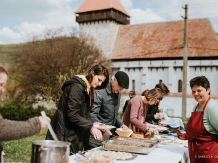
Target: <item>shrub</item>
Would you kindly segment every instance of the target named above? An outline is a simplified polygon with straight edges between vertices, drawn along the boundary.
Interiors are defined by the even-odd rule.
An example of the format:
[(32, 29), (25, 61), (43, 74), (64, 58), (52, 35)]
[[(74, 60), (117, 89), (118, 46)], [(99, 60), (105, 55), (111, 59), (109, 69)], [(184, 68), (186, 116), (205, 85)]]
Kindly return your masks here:
[(48, 110), (45, 108), (41, 106), (35, 109), (30, 105), (26, 105), (20, 104), (16, 105), (12, 104), (7, 104), (9, 105), (5, 105), (2, 107), (0, 107), (0, 114), (6, 119), (21, 121), (25, 121), (30, 118), (38, 116), (41, 116), (41, 111), (45, 111), (47, 116), (51, 118), (53, 115), (55, 110)]

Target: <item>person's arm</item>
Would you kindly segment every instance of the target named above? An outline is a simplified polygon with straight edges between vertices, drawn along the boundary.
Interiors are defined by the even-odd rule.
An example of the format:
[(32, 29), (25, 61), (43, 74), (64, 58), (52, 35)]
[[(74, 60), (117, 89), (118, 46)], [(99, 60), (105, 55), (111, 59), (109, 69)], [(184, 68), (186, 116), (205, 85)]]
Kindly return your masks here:
[(116, 118), (116, 121), (115, 126), (117, 127), (121, 127), (124, 128), (122, 127), (126, 128), (126, 126), (124, 125), (122, 120), (121, 119), (120, 115), (118, 114)]
[(217, 113), (218, 106), (216, 105), (211, 106), (208, 110), (207, 108), (205, 111), (205, 114), (207, 118), (207, 122), (208, 121), (205, 127), (207, 128), (205, 129), (207, 129), (214, 134), (217, 134), (218, 132), (218, 124), (217, 126), (218, 122), (218, 111)]
[(93, 122), (101, 122), (97, 119), (99, 118), (97, 117), (99, 113), (102, 103), (102, 96), (100, 92), (96, 90), (95, 92), (94, 90), (94, 99), (92, 109), (91, 107), (90, 117)]
[(0, 116), (0, 140), (2, 141), (17, 140), (15, 139), (25, 138), (29, 136), (31, 136), (37, 133), (39, 133), (42, 127), (41, 124), (39, 117), (37, 117), (31, 118), (26, 121), (15, 121), (11, 120), (3, 119), (1, 115)]
[(125, 128), (127, 127), (124, 125), (122, 120), (119, 114), (119, 109), (120, 103), (121, 93), (120, 93), (116, 96), (118, 96), (118, 103), (115, 108), (115, 115), (116, 115), (118, 116), (114, 118), (116, 118), (115, 125), (116, 127), (120, 127)]
[(84, 102), (84, 92), (83, 94), (84, 89), (82, 85), (78, 83), (79, 84), (73, 84), (69, 86), (68, 87), (70, 88), (65, 88), (67, 92), (68, 97), (67, 102), (68, 107), (67, 111), (67, 115), (69, 120), (71, 124), (71, 125), (80, 127), (86, 130), (91, 130), (91, 129), (93, 125), (91, 120), (87, 118), (81, 116), (80, 114), (82, 106), (82, 105), (86, 105), (82, 102)]

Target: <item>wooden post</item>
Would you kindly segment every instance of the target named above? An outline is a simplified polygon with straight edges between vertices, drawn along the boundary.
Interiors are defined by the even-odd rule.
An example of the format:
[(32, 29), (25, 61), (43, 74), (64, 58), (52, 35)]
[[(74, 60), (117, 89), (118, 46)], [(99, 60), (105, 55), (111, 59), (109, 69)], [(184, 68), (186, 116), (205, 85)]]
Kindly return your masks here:
[(186, 103), (187, 99), (187, 64), (188, 60), (187, 62), (188, 54), (188, 5), (186, 4), (184, 9), (185, 9), (184, 26), (184, 48), (183, 65), (183, 74), (182, 95), (182, 118), (184, 122), (186, 119), (186, 109), (187, 101)]

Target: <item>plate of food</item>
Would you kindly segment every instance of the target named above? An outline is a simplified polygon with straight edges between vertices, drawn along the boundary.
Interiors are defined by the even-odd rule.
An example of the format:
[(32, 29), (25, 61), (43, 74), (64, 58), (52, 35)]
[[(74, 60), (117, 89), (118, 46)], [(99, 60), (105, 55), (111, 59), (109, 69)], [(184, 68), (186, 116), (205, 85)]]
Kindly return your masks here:
[(158, 131), (162, 131), (169, 130), (167, 129), (169, 128), (160, 126), (156, 128)]
[(104, 123), (94, 123), (94, 126), (99, 129), (106, 130), (110, 130), (117, 127), (115, 127), (115, 126), (103, 124)]
[(161, 140), (161, 143), (159, 144), (166, 145), (180, 145), (187, 146), (187, 140), (183, 141), (185, 140), (175, 139), (173, 140)]
[(137, 155), (131, 153), (125, 152), (120, 152), (108, 150), (90, 150), (86, 152), (85, 152), (84, 156), (88, 158), (93, 157), (93, 162), (97, 161), (100, 162), (105, 162), (110, 161), (107, 163), (109, 163), (114, 160), (130, 160), (134, 159)]
[[(176, 143), (172, 140), (161, 140), (161, 143), (159, 144), (166, 145), (174, 145)], [(177, 144), (178, 144), (178, 143), (177, 142)]]
[(169, 121), (165, 121), (163, 120), (159, 122), (160, 124), (165, 125), (169, 125), (173, 123)]
[(160, 139), (163, 140), (167, 139), (168, 140), (174, 140), (176, 138), (174, 136), (162, 135), (160, 135)]

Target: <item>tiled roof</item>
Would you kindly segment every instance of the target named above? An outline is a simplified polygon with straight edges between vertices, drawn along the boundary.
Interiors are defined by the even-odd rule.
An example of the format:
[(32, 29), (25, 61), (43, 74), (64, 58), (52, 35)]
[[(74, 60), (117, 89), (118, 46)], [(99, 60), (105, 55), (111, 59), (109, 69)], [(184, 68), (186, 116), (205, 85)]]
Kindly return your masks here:
[[(180, 21), (151, 23), (132, 25), (123, 25), (119, 26), (119, 30), (117, 36), (111, 56), (111, 59), (123, 59), (162, 58), (183, 57), (184, 49), (183, 51), (184, 35), (184, 21), (182, 20)], [(188, 57), (218, 57), (218, 39), (216, 34), (208, 18), (203, 19), (193, 19), (188, 21)]]
[(85, 0), (81, 6), (74, 12), (76, 13), (80, 13), (92, 11), (96, 11), (100, 10), (109, 9), (113, 8), (123, 13), (128, 16), (130, 15), (127, 12), (120, 3), (119, 0)]

